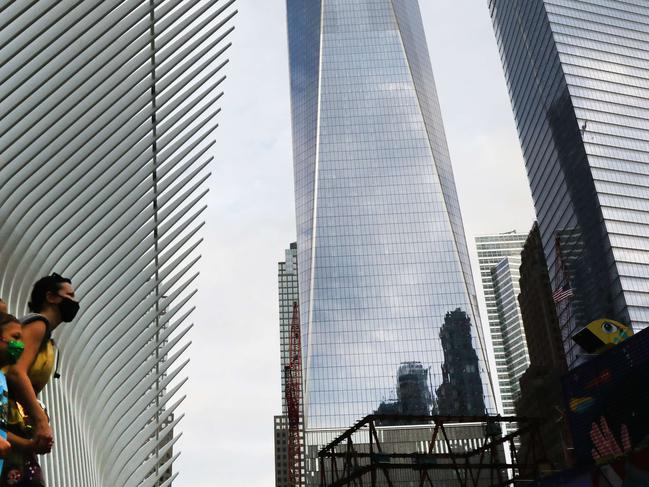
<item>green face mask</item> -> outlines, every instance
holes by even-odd
[[[0,341],[7,343],[7,354],[10,364],[15,364],[18,360],[22,354],[24,350],[24,342],[20,341],[13,340],[7,341],[1,338]]]

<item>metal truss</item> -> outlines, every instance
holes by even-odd
[[[52,271],[71,277],[83,304],[77,322],[57,329],[61,380],[51,383],[42,394],[50,412],[56,440],[54,452],[43,460],[48,484],[67,487],[122,486],[170,486],[172,481],[180,403],[188,326],[199,245],[210,152],[225,68],[235,0],[192,2],[177,0],[0,1],[0,284],[0,293],[15,314],[24,313],[32,283]]]
[[[325,447],[319,453],[320,487],[359,486],[383,486],[416,485],[420,487],[449,486],[470,487],[511,485],[532,475],[532,479],[538,477],[538,458],[543,457],[543,452],[535,450],[534,446],[539,444],[538,420],[518,417],[484,416],[420,416],[398,415],[368,415]],[[405,450],[380,439],[380,424],[392,423],[392,429],[417,427],[426,428],[430,431],[429,441],[424,442],[413,440],[406,442],[405,452],[395,450]],[[459,441],[449,433],[449,429],[478,424],[483,426],[483,438],[472,438],[468,441]],[[523,436],[529,438],[532,448],[527,448],[521,457],[517,445]],[[506,435],[501,434],[504,424],[517,428]],[[452,472],[441,480],[434,472]]]

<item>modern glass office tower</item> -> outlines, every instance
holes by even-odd
[[[289,352],[290,340],[290,328],[292,319],[294,303],[299,303],[298,280],[297,249],[297,243],[291,243],[288,249],[285,250],[285,260],[278,263],[279,316],[280,346],[280,359],[282,383],[282,414],[287,414],[287,409],[285,393],[285,368],[290,362]]]
[[[495,360],[503,412],[507,416],[515,415],[515,401],[519,395],[519,380],[529,364],[524,328],[518,301],[521,258],[521,253],[528,235],[511,233],[481,236],[476,238],[476,244],[482,284],[485,298],[489,327]]]
[[[490,0],[489,4],[511,97],[554,291],[571,289],[572,297],[563,299],[557,306],[566,354],[570,365],[580,359],[580,352],[570,338],[575,331],[593,319],[607,317],[629,323],[638,331],[649,322],[649,136],[649,5],[643,0],[528,0]]]
[[[489,411],[494,411],[481,326],[461,216],[418,2],[409,0],[287,0],[293,131],[300,298],[307,429],[345,427],[377,409],[385,400],[394,396],[397,372],[403,363],[418,363],[430,370],[432,391],[442,384],[444,354],[439,336],[448,314],[460,310],[469,319],[472,345],[479,357],[480,394]]]
[[[290,330],[293,317],[294,304],[299,303],[298,280],[297,245],[294,241],[285,252],[285,260],[278,263],[279,324],[280,340],[280,348],[282,415],[274,416],[275,460],[275,469],[276,487],[294,487],[289,485],[289,426],[288,407],[286,399],[286,367],[290,365]],[[301,476],[297,482],[303,482]]]
[[[75,322],[63,325],[53,333],[59,347],[60,380],[52,380],[42,395],[52,419],[56,444],[51,455],[43,457],[47,485],[71,487],[128,486],[169,486],[177,473],[171,470],[176,456],[184,376],[187,325],[195,283],[206,182],[216,106],[233,14],[233,1],[207,2],[106,0],[81,2],[3,2],[0,11],[0,294],[14,314],[24,314],[31,286],[40,277],[54,271],[73,279],[82,308]]]

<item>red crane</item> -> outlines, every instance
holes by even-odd
[[[288,439],[288,478],[290,487],[302,486],[301,479],[302,452],[301,447],[301,420],[302,376],[301,351],[299,307],[298,303],[294,302],[293,311],[289,335],[289,363],[285,367],[285,394],[288,413],[289,426]]]

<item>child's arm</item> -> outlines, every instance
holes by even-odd
[[[0,458],[6,458],[10,451],[12,446],[7,440],[0,436]]]
[[[0,438],[0,440],[5,442],[7,446],[7,454],[11,448],[15,449],[23,453],[30,453],[34,452],[34,445],[32,440],[22,437],[11,432],[7,432],[7,440]],[[4,458],[6,455],[6,453],[2,453],[2,447],[0,447],[0,456]]]
[[[52,431],[47,416],[37,400],[36,394],[28,377],[28,371],[35,360],[46,332],[46,324],[42,321],[36,321],[23,327],[22,334],[25,347],[23,353],[17,363],[9,367],[5,375],[12,394],[26,410],[34,425],[34,452],[41,454],[50,453],[53,441]]]

